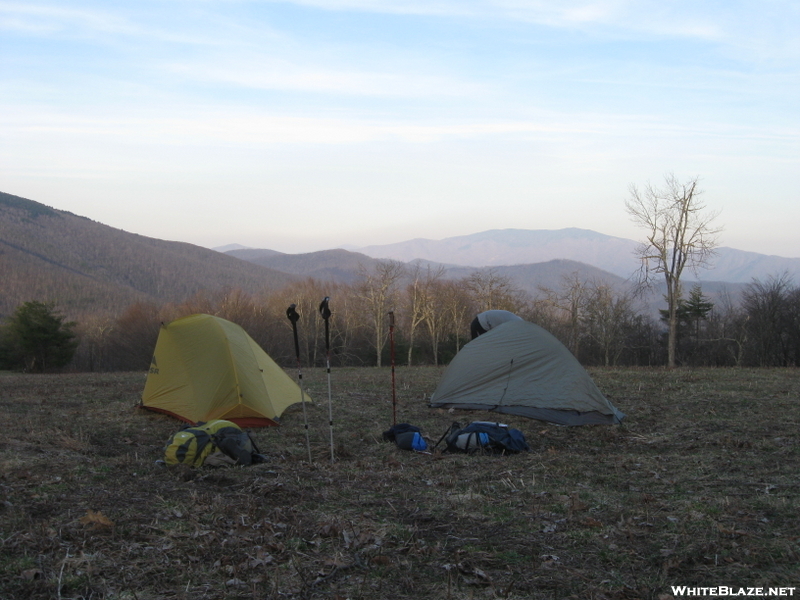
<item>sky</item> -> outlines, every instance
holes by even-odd
[[[234,243],[292,253],[466,235],[492,229],[556,229],[576,227],[636,240],[644,237],[624,208],[632,186],[661,185],[670,173],[683,182],[698,177],[706,211],[718,213],[719,245],[766,254],[800,258],[800,4],[794,0],[595,0],[136,0],[0,0],[0,189],[130,232],[212,248]]]

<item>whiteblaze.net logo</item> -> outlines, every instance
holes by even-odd
[[[675,586],[671,586],[672,594],[679,597],[768,597],[794,596],[795,587],[743,587],[727,586],[705,587]]]

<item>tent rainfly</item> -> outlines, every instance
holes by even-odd
[[[219,419],[231,421],[242,427],[257,427],[277,425],[280,416],[287,407],[300,401],[300,388],[258,345],[240,326],[221,318],[205,314],[194,314],[161,326],[142,398],[142,407],[165,413],[192,424]]]
[[[606,424],[620,423],[625,416],[610,403],[570,351],[549,332],[535,324],[521,320],[504,323],[466,344],[450,363],[430,401],[430,407],[482,410],[522,416],[563,425]]]

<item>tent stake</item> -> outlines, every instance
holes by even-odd
[[[299,315],[296,311],[296,304],[292,303],[288,308],[286,312],[287,316],[292,323],[294,342],[296,353],[298,375],[298,379],[301,395],[301,399],[304,419],[305,433],[307,445],[308,458],[309,464],[312,464],[312,458],[310,444],[308,419],[307,416],[302,377],[300,354],[297,326]]]
[[[330,357],[330,344],[329,319],[332,313],[329,307],[330,298],[326,296],[322,301],[319,307],[319,310],[325,324],[326,361],[328,392],[329,418],[330,438],[330,444],[331,462],[335,462],[334,450],[333,427],[332,402],[331,397],[331,380]]]

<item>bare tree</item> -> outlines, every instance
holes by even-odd
[[[424,270],[420,264],[415,264],[411,273],[411,282],[406,288],[406,297],[409,327],[407,364],[411,367],[416,329],[421,323],[429,321],[431,317],[430,311],[433,303],[434,286],[443,276],[445,272],[445,266],[440,266],[433,268],[429,264]],[[436,358],[436,353],[434,348],[434,358]],[[432,324],[428,323],[429,330]]]
[[[710,339],[717,347],[718,355],[716,364],[727,365],[731,360],[734,366],[739,367],[743,365],[744,360],[749,341],[748,336],[748,324],[750,317],[741,305],[739,299],[734,299],[728,289],[724,288],[719,294],[714,310],[709,314]]]
[[[765,282],[755,279],[742,291],[742,306],[748,317],[748,332],[751,361],[759,366],[793,366],[797,364],[797,331],[800,330],[797,308],[798,292],[787,273],[768,277]]]
[[[77,332],[80,342],[72,364],[79,363],[83,369],[93,372],[97,370],[102,371],[107,367],[108,340],[114,326],[114,320],[110,315],[100,313],[87,315],[80,321],[77,327]]]
[[[631,298],[625,293],[614,290],[612,286],[605,284],[594,284],[590,290],[582,319],[584,323],[586,336],[595,344],[600,354],[599,359],[601,364],[607,367],[616,365],[617,361],[624,351],[628,342],[627,336],[636,318],[636,313],[633,308]]]
[[[590,286],[587,282],[582,280],[576,271],[570,274],[562,276],[560,290],[554,290],[541,286],[539,290],[544,293],[547,301],[566,315],[568,331],[568,341],[567,345],[575,357],[578,358],[581,333],[581,323],[584,311],[589,301],[591,291]]]
[[[428,289],[429,293],[428,300],[423,308],[424,316],[423,320],[429,337],[434,365],[439,365],[439,346],[445,331],[445,325],[447,321],[447,316],[444,304],[446,288],[443,282],[438,280],[432,282]]]
[[[668,346],[667,359],[668,367],[674,368],[677,333],[677,308],[682,295],[681,278],[687,265],[692,271],[708,267],[717,246],[717,236],[722,229],[712,228],[712,221],[717,217],[717,212],[709,212],[699,198],[702,192],[698,189],[699,177],[694,177],[681,184],[672,173],[665,177],[665,188],[657,188],[649,184],[641,191],[633,184],[630,188],[630,197],[626,202],[626,208],[633,221],[646,231],[646,240],[635,250],[642,263],[637,276],[640,289],[652,286],[658,275],[663,275],[666,285],[666,299],[668,307]]]
[[[381,366],[381,355],[386,342],[388,329],[386,316],[389,310],[393,310],[396,299],[397,287],[400,280],[405,274],[405,263],[390,261],[379,261],[371,273],[362,268],[360,274],[361,280],[357,286],[358,294],[365,307],[365,313],[370,320],[373,327],[377,366]]]
[[[473,298],[479,312],[495,309],[514,310],[516,289],[510,277],[500,274],[493,267],[474,272],[465,279],[465,286]]]
[[[445,319],[443,324],[444,330],[443,335],[452,335],[455,340],[455,353],[460,350],[462,332],[468,342],[469,326],[469,315],[475,312],[474,308],[466,291],[464,281],[442,280],[436,291],[440,296],[440,301]]]
[[[167,310],[163,310],[153,303],[137,302],[127,308],[123,314],[117,319],[110,332],[109,345],[109,357],[113,368],[120,370],[145,370],[149,368],[162,323],[168,323],[172,320],[172,316]]]

